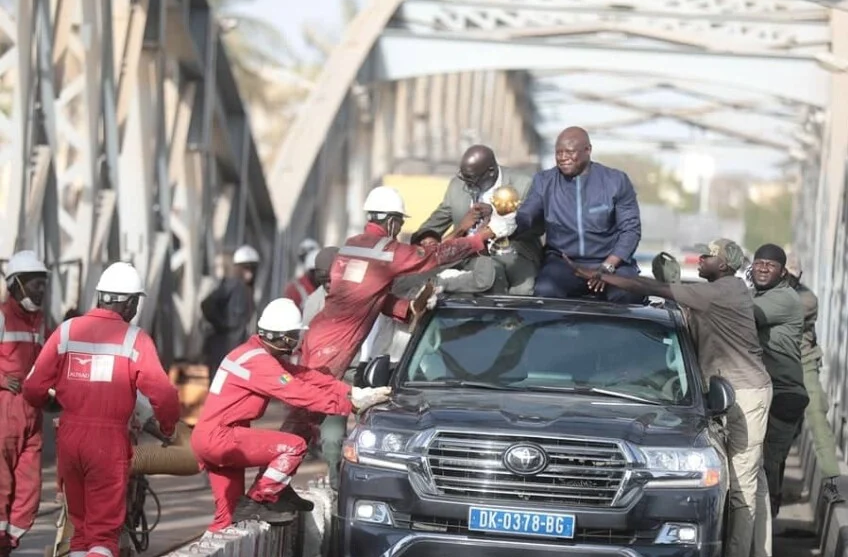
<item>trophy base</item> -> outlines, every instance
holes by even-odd
[[[512,246],[508,240],[504,241],[503,240],[497,241],[491,243],[489,247],[489,255],[494,256],[511,255],[516,253],[514,246]]]

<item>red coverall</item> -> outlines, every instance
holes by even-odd
[[[338,379],[342,378],[373,326],[380,313],[402,320],[406,320],[410,300],[398,299],[390,294],[392,283],[399,276],[426,272],[446,264],[458,262],[483,250],[485,242],[477,235],[448,240],[425,248],[402,243],[391,238],[383,227],[374,223],[368,223],[363,234],[350,237],[338,252],[331,268],[331,288],[322,311],[313,318],[303,338],[300,365],[327,373]],[[316,424],[323,417],[302,409],[291,409],[282,428],[310,441]]]
[[[138,327],[127,323],[116,313],[106,309],[95,309],[82,316],[65,321],[47,341],[24,385],[23,395],[32,406],[41,407],[48,401],[48,389],[55,388],[57,401],[61,404],[63,411],[57,434],[58,471],[64,485],[69,517],[75,529],[69,550],[92,556],[118,557],[120,532],[126,516],[126,493],[132,455],[128,425],[136,403],[137,389],[149,398],[163,435],[172,435],[180,414],[178,395],[163,369],[153,342],[149,335]]]
[[[331,269],[331,288],[322,311],[313,318],[303,338],[301,365],[328,373],[337,378],[341,378],[371,330],[374,323],[381,312],[401,320],[406,319],[410,301],[397,299],[390,295],[391,283],[399,276],[426,272],[441,266],[460,261],[484,249],[484,241],[477,235],[454,239],[425,248],[402,243],[390,238],[384,228],[374,223],[368,223],[363,234],[350,237],[338,252]]]
[[[308,273],[305,273],[304,275],[288,283],[284,289],[284,297],[290,299],[302,310],[307,297],[316,290],[317,286],[311,281]]]
[[[0,483],[0,555],[5,555],[9,548],[17,547],[19,540],[31,527],[34,522],[39,505],[41,490],[42,417],[41,411],[28,404],[23,397],[5,389],[0,389]],[[26,312],[20,306],[17,301],[10,297],[0,307],[0,376],[0,382],[5,383],[5,378],[15,378],[23,382],[33,365],[44,342],[43,314]]]
[[[239,499],[245,493],[245,468],[268,466],[257,478],[247,494],[255,500],[274,502],[285,488],[304,457],[307,445],[301,437],[282,432],[250,428],[250,422],[264,415],[271,397],[292,405],[328,414],[346,415],[353,409],[349,400],[350,387],[324,374],[280,361],[267,351],[258,336],[254,335],[245,343],[229,353],[218,369],[191,438],[191,445],[201,466],[207,470],[216,505],[215,517],[208,530],[217,531],[232,525],[232,516]]]

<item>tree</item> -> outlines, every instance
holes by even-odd
[[[681,183],[672,172],[662,166],[657,160],[650,156],[637,154],[613,153],[602,157],[600,162],[627,173],[636,190],[640,203],[672,206],[681,212],[692,212],[697,209],[698,197],[684,191]]]
[[[746,248],[753,250],[766,243],[771,243],[779,245],[786,245],[791,243],[793,239],[792,220],[792,215],[794,196],[788,189],[766,203],[759,204],[750,200],[745,205],[745,233],[744,244]]]

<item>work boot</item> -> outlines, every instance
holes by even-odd
[[[275,508],[272,507],[273,503],[263,502],[259,502],[245,495],[241,497],[233,514],[233,523],[252,520],[262,521],[271,524],[279,524],[291,522],[294,518],[294,512]]]
[[[840,493],[836,484],[835,478],[831,477],[824,480],[824,484],[822,487],[822,495],[829,504],[833,504],[845,502],[845,500]]]
[[[301,498],[291,486],[292,485],[288,485],[280,494],[277,502],[269,504],[270,508],[276,511],[285,512],[308,512],[313,510],[314,504],[310,501]]]

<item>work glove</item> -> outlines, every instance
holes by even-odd
[[[22,386],[21,380],[17,378],[0,374],[0,389],[7,390],[15,394],[19,394],[21,392]]]
[[[518,212],[514,212],[507,215],[501,216],[497,212],[493,211],[489,220],[488,227],[496,237],[494,238],[502,238],[507,237],[514,233],[517,228],[516,216]]]
[[[375,388],[367,387],[365,388],[353,387],[350,394],[350,399],[352,404],[357,411],[362,411],[372,406],[385,402],[389,399],[391,392],[391,387],[383,387]]]

